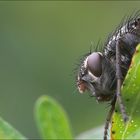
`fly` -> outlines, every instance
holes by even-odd
[[[136,47],[140,42],[140,18],[139,11],[133,16],[131,16],[124,21],[108,39],[104,46],[103,45],[103,49],[100,53],[99,51],[93,52],[88,53],[83,59],[78,70],[76,81],[79,92],[82,93],[86,91],[87,89],[91,94],[91,95],[95,97],[98,102],[108,101],[111,105],[111,107],[108,113],[104,129],[104,140],[107,140],[107,136],[109,125],[111,121],[113,112],[114,112],[115,108],[116,100],[120,106],[120,110],[124,121],[125,123],[128,119],[127,112],[126,114],[125,108],[121,95],[121,86],[123,82],[129,68],[133,54],[134,54]]]

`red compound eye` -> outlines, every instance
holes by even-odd
[[[102,73],[102,58],[101,54],[100,54],[97,52],[93,52],[92,54],[88,56],[87,65],[88,68],[93,75],[97,77],[100,77]]]

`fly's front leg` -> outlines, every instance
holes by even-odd
[[[114,97],[111,103],[111,107],[109,111],[107,116],[105,125],[104,130],[104,140],[107,140],[108,133],[109,125],[110,121],[111,123],[112,116],[115,109],[116,97],[116,95],[114,95]]]
[[[116,94],[117,98],[120,108],[120,110],[122,114],[124,122],[126,122],[128,120],[128,116],[127,116],[126,112],[122,99],[121,92],[122,78],[122,74],[120,66],[121,65],[120,56],[121,58],[120,50],[121,44],[121,40],[119,40],[121,39],[117,40],[116,45],[116,73],[117,85]]]

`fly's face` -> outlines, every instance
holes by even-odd
[[[93,52],[93,53],[85,57],[85,58],[81,65],[80,69],[78,73],[77,81],[77,85],[80,93],[82,93],[86,91],[87,90],[88,90],[93,94],[91,95],[96,96],[96,87],[100,85],[100,80],[102,73],[102,54],[99,52]]]
[[[97,101],[109,101],[112,97],[114,93],[116,85],[116,80],[114,66],[102,53],[98,52],[94,52],[87,56],[86,56],[80,67],[77,78],[77,86],[80,93],[82,93],[86,91],[87,90],[92,94],[90,95],[95,97]]]

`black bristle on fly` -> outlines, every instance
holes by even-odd
[[[115,111],[115,107],[116,101],[117,101],[120,107],[120,109],[124,122],[128,121],[128,116],[127,116],[121,95],[121,85],[122,85],[130,65],[132,57],[135,51],[136,47],[140,42],[140,10],[134,13],[133,13],[129,16],[125,16],[122,20],[118,27],[109,35],[106,42],[102,45],[99,40],[95,48],[94,52],[91,51],[92,49],[90,48],[90,52],[85,55],[84,56],[80,61],[76,78],[76,83],[78,88],[81,93],[87,90],[91,93],[91,96],[94,96],[98,102],[109,101],[111,106],[109,111],[107,117],[104,129],[104,140],[107,140],[108,132],[109,125],[111,121],[113,112]]]

